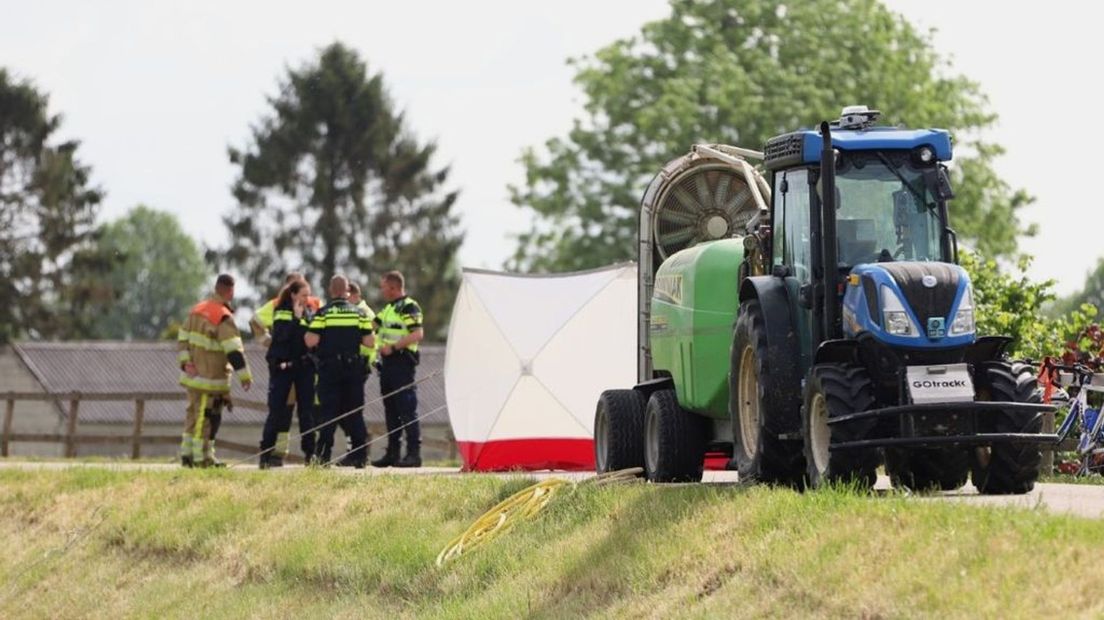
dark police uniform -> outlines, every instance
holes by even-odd
[[[307,353],[304,336],[308,328],[308,318],[295,318],[292,302],[290,300],[274,310],[271,333],[272,341],[266,356],[270,375],[268,395],[268,414],[265,423],[260,446],[263,453],[260,458],[261,468],[282,465],[282,459],[275,449],[276,444],[286,445],[286,436],[290,428],[292,408],[287,405],[289,393],[294,385],[299,414],[300,430],[310,429],[313,425],[315,368]],[[306,459],[311,459],[315,453],[315,432],[301,434],[301,448]]]
[[[417,386],[411,386],[384,399],[386,425],[389,434],[386,455],[377,463],[381,465],[402,464],[420,464],[420,429],[417,420]],[[422,312],[418,303],[408,296],[404,296],[386,305],[375,318],[377,330],[377,352],[385,345],[392,345],[413,331],[422,327]],[[414,343],[406,348],[395,350],[389,355],[379,355],[381,394],[388,394],[414,382],[416,366],[419,362],[418,344]],[[407,456],[400,461],[400,433],[394,431],[404,425],[407,443]]]
[[[364,360],[360,353],[362,338],[372,334],[372,324],[364,312],[343,298],[329,301],[310,321],[309,331],[321,337],[316,350],[318,378],[317,389],[320,405],[319,424],[326,424],[320,429],[315,454],[322,463],[330,462],[336,425],[331,420],[352,410],[358,410],[337,422],[351,440],[353,450],[346,458],[347,463],[357,467],[364,467],[367,459],[367,431],[363,417],[365,368]]]

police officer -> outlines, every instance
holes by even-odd
[[[334,438],[334,419],[351,411],[357,410],[339,421],[352,442],[353,448],[346,462],[361,469],[365,466],[367,455],[367,432],[363,418],[365,365],[360,353],[360,346],[372,347],[374,343],[371,324],[364,313],[348,301],[348,281],[343,275],[334,275],[329,284],[330,301],[311,319],[304,341],[307,347],[316,350],[318,378],[317,391],[320,402],[319,423],[325,425],[320,430],[316,448],[316,457],[323,463],[330,462]]]
[[[349,281],[349,302],[359,309],[363,311],[372,325],[374,331],[374,323],[375,313],[362,297],[360,286],[354,282]],[[366,381],[375,365],[376,357],[376,351],[375,347],[367,347],[361,344],[360,352],[365,365],[365,370],[364,379]],[[353,466],[353,464],[346,459],[338,463],[338,466]],[[346,436],[349,444],[346,451],[352,451],[351,439],[346,431]],[[367,441],[371,443],[371,432],[369,428],[367,435]]]
[[[250,320],[249,324],[255,338],[261,341],[266,348],[272,343],[277,298],[273,298],[261,306]],[[306,432],[313,427],[318,403],[310,403],[309,408],[299,407],[297,414],[301,448],[305,458],[309,459],[313,456],[315,444],[315,432]],[[282,465],[282,460],[290,451],[287,433],[278,434],[275,450],[271,454],[276,458],[270,459],[269,465],[276,466]],[[307,310],[312,315],[320,309],[321,301],[316,297],[309,295],[305,298]],[[289,392],[286,405],[288,409],[288,420],[295,412],[296,390],[294,384]],[[306,281],[305,276],[297,271],[286,274],[284,287],[296,280]]]
[[[274,306],[271,343],[266,356],[270,373],[268,400],[269,412],[265,422],[261,443],[260,469],[283,466],[283,451],[278,449],[284,444],[290,427],[292,411],[287,405],[289,396],[293,391],[299,406],[300,422],[306,424],[308,430],[313,424],[313,409],[315,368],[307,353],[304,337],[311,317],[309,307],[310,286],[302,279],[289,282],[279,293]],[[303,434],[301,446],[308,461],[315,455],[315,432]]]
[[[373,466],[421,467],[420,451],[421,440],[417,412],[417,393],[414,385],[415,368],[419,362],[418,343],[423,339],[422,312],[418,302],[406,295],[403,275],[397,271],[390,271],[380,279],[380,292],[387,304],[375,318],[378,336],[381,394],[400,391],[384,398],[385,414],[388,433],[388,445],[384,456],[372,462]],[[406,430],[407,454],[400,459],[401,440],[399,428]]]

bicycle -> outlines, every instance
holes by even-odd
[[[1104,392],[1104,374],[1100,374],[1101,384],[1095,384],[1094,379],[1099,375],[1093,369],[1081,364],[1066,365],[1046,361],[1044,365],[1044,372],[1049,372],[1054,384],[1061,386],[1063,378],[1062,372],[1070,373],[1071,377],[1069,386],[1078,388],[1077,394],[1070,402],[1068,413],[1057,433],[1059,444],[1067,438],[1076,423],[1080,434],[1076,450],[1078,461],[1078,469],[1075,475],[1085,475],[1104,472],[1104,415],[1101,411],[1088,407],[1088,395],[1090,391]]]

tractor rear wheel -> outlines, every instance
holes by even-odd
[[[834,418],[871,409],[875,403],[873,384],[864,368],[843,364],[820,364],[812,368],[806,381],[802,413],[805,457],[810,485],[816,488],[833,482],[852,483],[864,488],[872,487],[876,479],[876,471],[880,460],[877,448],[864,448],[840,450],[829,450],[835,444],[869,438],[877,423],[874,419],[861,420],[828,426],[828,421]]]
[[[729,410],[732,421],[735,458],[741,481],[754,481],[800,487],[804,480],[805,463],[799,442],[782,440],[781,435],[799,429],[799,402],[788,403],[783,401],[784,395],[796,393],[798,385],[783,385],[768,364],[768,350],[770,346],[761,307],[757,300],[750,300],[742,304],[735,324],[729,380],[730,395]]]
[[[599,397],[595,417],[594,430],[596,471],[602,473],[637,467],[644,467],[644,412],[646,401],[643,395],[633,389],[605,390]]]
[[[886,469],[894,487],[905,488],[916,491],[939,490],[955,490],[965,484],[970,470],[970,452],[963,448],[930,448],[926,449],[886,449]]]
[[[1022,494],[1030,492],[1038,478],[1041,454],[1037,444],[1001,443],[988,447],[980,447],[975,450],[971,474],[974,485],[981,494]],[[1036,404],[1041,402],[1041,394],[1031,366],[1016,362],[988,362],[978,366],[975,378],[979,400]],[[1003,411],[995,413],[985,424],[979,424],[981,432],[1008,433],[1040,433],[1042,426],[1042,415],[1034,412],[1014,412]]]
[[[667,389],[654,392],[648,401],[645,412],[644,435],[644,466],[647,479],[654,482],[697,482],[702,479],[706,442],[706,420],[698,415],[684,410],[679,406],[674,390]]]

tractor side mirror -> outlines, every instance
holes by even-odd
[[[946,201],[954,198],[954,193],[950,183],[949,176],[945,167],[941,165],[933,170],[928,170],[923,173],[926,186],[931,189],[936,196],[940,201]]]

